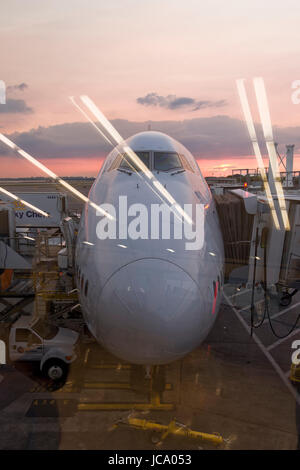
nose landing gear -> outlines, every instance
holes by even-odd
[[[131,388],[137,392],[146,394],[150,392],[151,393],[156,393],[160,395],[165,390],[167,386],[165,378],[165,370],[164,366],[146,366],[146,368],[143,366],[132,366],[130,372],[130,380]]]
[[[124,390],[138,392],[132,397],[134,401],[126,402],[122,401],[118,402],[107,402],[105,401],[92,403],[84,401],[78,404],[78,411],[124,410],[132,410],[147,411],[151,410],[160,411],[169,411],[174,410],[175,404],[171,402],[163,402],[163,391],[172,391],[173,387],[171,383],[166,383],[165,376],[165,366],[154,366],[148,367],[146,371],[144,366],[125,364],[120,365],[120,367],[116,364],[106,364],[103,362],[96,367],[104,370],[102,371],[117,370],[130,371],[130,379],[128,383],[124,381],[119,381],[88,382],[83,386],[87,389],[99,389]],[[136,394],[144,395],[147,399],[142,401]],[[135,402],[134,398],[138,398]]]

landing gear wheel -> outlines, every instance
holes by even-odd
[[[162,394],[165,389],[166,382],[165,375],[165,370],[164,366],[156,366],[154,370],[152,387],[154,391],[160,394]]]

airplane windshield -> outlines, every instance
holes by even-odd
[[[137,166],[130,158],[129,156],[125,154],[126,155],[122,156],[122,160],[119,166],[119,168],[128,170],[137,171],[141,171]],[[150,158],[149,152],[142,152],[137,151],[135,153],[145,165],[149,168]]]
[[[180,169],[182,168],[182,164],[178,154],[174,152],[155,152],[154,155],[154,169],[160,171],[167,171],[175,169]]]

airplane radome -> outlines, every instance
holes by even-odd
[[[117,357],[132,363],[147,365],[163,364],[179,359],[201,344],[213,326],[218,313],[223,282],[223,266],[224,258],[223,243],[216,209],[209,189],[194,158],[186,148],[172,138],[162,133],[149,131],[137,134],[115,148],[107,157],[100,172],[91,189],[89,198],[111,215],[110,219],[87,204],[83,212],[76,247],[76,272],[81,306],[87,325],[97,341]]]

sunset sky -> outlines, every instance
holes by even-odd
[[[150,121],[152,130],[161,130],[180,140],[195,155],[204,174],[220,174],[220,165],[228,164],[226,174],[233,168],[257,167],[244,123],[235,83],[237,78],[245,78],[255,121],[259,123],[251,79],[257,76],[263,76],[267,91],[275,137],[283,152],[285,144],[296,144],[296,155],[300,154],[300,106],[292,103],[292,82],[300,79],[299,61],[300,55],[299,1],[289,0],[202,1],[196,0],[88,0],[52,0],[44,3],[39,0],[11,0],[1,5],[1,66],[0,77],[7,85],[6,104],[0,104],[0,131],[60,175],[96,175],[106,154],[110,151],[109,147],[71,104],[69,97],[88,94],[124,137],[147,128]],[[0,150],[0,177],[43,176],[37,170],[11,153],[1,143]],[[296,157],[294,169],[300,169],[300,158]]]

